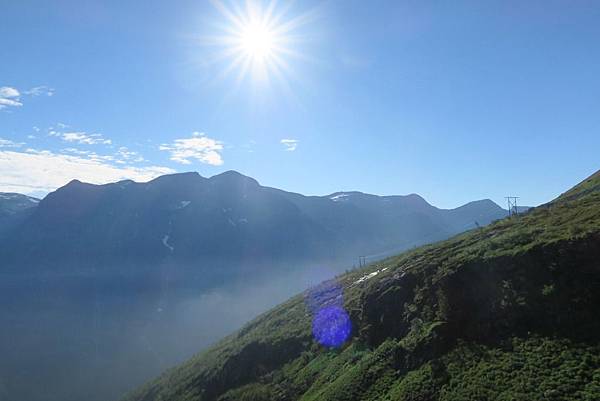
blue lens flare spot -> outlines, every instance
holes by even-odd
[[[333,348],[340,347],[348,338],[351,332],[351,322],[350,318],[344,309],[336,305],[323,308],[316,313],[313,320],[313,336],[321,345]]]
[[[308,308],[312,314],[316,314],[321,309],[328,306],[336,306],[343,307],[343,288],[336,280],[329,280],[331,281],[324,282],[307,290],[305,294],[305,301]]]

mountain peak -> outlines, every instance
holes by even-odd
[[[150,182],[170,181],[193,180],[201,178],[201,179],[205,178],[195,171],[191,171],[189,172],[185,172],[177,173],[162,175],[150,181]]]
[[[469,202],[457,208],[458,209],[468,207],[473,207],[477,206],[484,207],[490,207],[496,209],[501,209],[501,207],[493,201],[490,199],[479,199],[481,200],[477,200]]]
[[[212,176],[209,180],[213,182],[236,183],[247,185],[256,186],[261,185],[254,178],[244,175],[234,170],[229,170],[219,174]]]
[[[72,179],[72,180],[68,182],[65,186],[65,187],[70,186],[75,186],[79,185],[84,184],[83,182],[77,179]]]
[[[148,182],[147,185],[156,189],[167,190],[167,191],[180,190],[186,188],[195,187],[204,183],[208,178],[203,177],[197,172],[184,172],[182,173],[177,173],[160,176]]]

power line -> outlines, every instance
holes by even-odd
[[[517,201],[520,197],[512,196],[508,196],[504,198],[507,199],[508,211],[508,216],[510,217],[518,214],[518,208]]]

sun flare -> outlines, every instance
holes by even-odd
[[[214,0],[213,4],[225,19],[225,24],[221,25],[222,34],[214,37],[209,43],[220,48],[217,60],[227,60],[221,74],[226,75],[237,72],[237,80],[241,81],[249,77],[255,82],[272,80],[285,81],[292,71],[288,60],[302,56],[294,45],[302,41],[301,37],[298,33],[298,29],[308,21],[309,14],[305,14],[294,17],[289,17],[289,7],[277,8],[277,1],[264,2],[248,0],[242,5]]]
[[[246,53],[251,57],[257,59],[262,60],[269,57],[274,48],[274,34],[265,27],[258,24],[252,24],[245,28],[241,35],[241,45]]]

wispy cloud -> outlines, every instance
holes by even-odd
[[[55,90],[46,86],[40,86],[34,87],[28,90],[21,92],[17,89],[13,87],[7,86],[2,86],[0,89],[0,109],[11,107],[19,107],[23,106],[21,98],[23,96],[28,96],[35,97],[44,95],[47,96],[52,96]]]
[[[104,150],[109,150],[110,154],[100,154],[88,149],[81,149],[75,145],[112,145],[113,143],[111,139],[106,138],[101,134],[96,133],[92,134],[84,131],[73,131],[65,132],[61,130],[71,127],[68,125],[60,122],[48,128],[48,136],[60,138],[63,142],[68,142],[71,146],[60,150],[59,153],[63,154],[80,156],[95,161],[112,162],[123,165],[145,162],[147,160],[137,152],[124,146],[120,146],[115,150],[115,146],[110,146]]]
[[[111,139],[106,139],[100,134],[89,134],[85,132],[67,132],[62,134],[62,140],[69,142],[75,142],[75,143],[92,145],[97,144],[104,144],[108,145],[112,143]]]
[[[79,155],[89,155],[94,153],[94,152],[87,150],[83,150],[75,148],[65,148],[61,150],[61,153],[65,153]]]
[[[139,163],[145,161],[144,157],[143,157],[136,151],[132,151],[126,147],[122,146],[118,148],[115,154],[118,163],[124,163],[128,161]]]
[[[9,98],[17,98],[21,95],[20,94],[18,90],[12,87],[8,87],[4,86],[5,87],[0,87],[0,97]]]
[[[255,148],[257,144],[258,143],[254,140],[250,140],[246,143],[241,145],[241,148],[248,152],[249,153],[253,153],[255,152]]]
[[[106,138],[101,134],[96,133],[92,134],[82,131],[65,132],[54,130],[56,129],[52,128],[48,131],[48,135],[61,138],[62,140],[67,142],[81,144],[90,145],[94,145],[99,144],[108,145],[112,144],[112,140]],[[65,128],[69,126],[58,122],[57,127],[60,128]]]
[[[54,92],[54,89],[47,86],[37,86],[23,92],[26,95],[35,96],[33,97],[40,96],[53,96]]]
[[[280,143],[284,146],[284,150],[287,151],[294,151],[297,149],[299,142],[299,140],[295,139],[281,139]]]
[[[223,149],[223,143],[215,139],[207,137],[204,133],[194,132],[190,138],[176,139],[171,144],[163,144],[159,146],[159,150],[170,152],[170,159],[178,163],[189,165],[194,159],[202,163],[218,166],[223,164],[221,153]]]
[[[24,145],[24,143],[22,143],[14,142],[14,141],[1,138],[0,139],[0,148],[18,148]]]
[[[112,154],[106,155],[102,155],[90,150],[84,150],[72,147],[61,149],[60,153],[65,154],[76,155],[87,158],[91,160],[109,162],[113,162],[121,165],[139,163],[147,161],[138,152],[129,150],[128,148],[122,146],[117,149],[117,151]]]
[[[11,107],[20,107],[23,105],[20,100],[20,92],[16,88],[4,86],[0,88],[0,109]]]
[[[28,194],[37,194],[51,191],[65,184],[74,179],[92,183],[100,184],[127,179],[138,181],[147,181],[161,175],[176,172],[170,168],[159,166],[133,167],[129,165],[125,166],[116,165],[104,156],[87,154],[61,154],[46,150],[27,149],[23,151],[11,150],[0,150],[0,191],[17,192]]]

